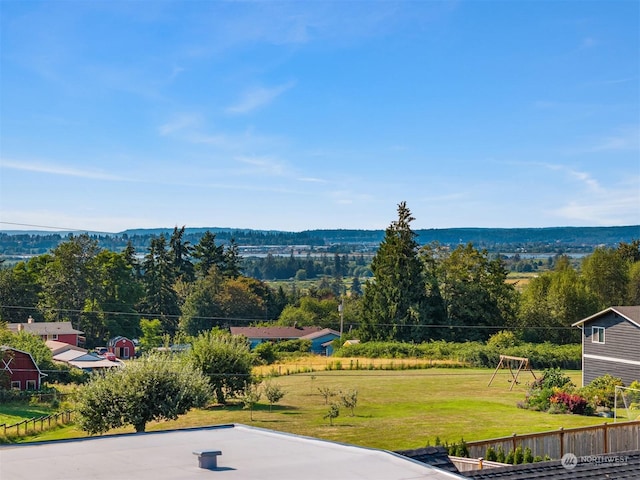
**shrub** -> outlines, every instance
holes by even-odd
[[[257,357],[258,361],[264,364],[269,365],[276,361],[276,355],[274,347],[271,342],[263,342],[254,347],[253,352]]]
[[[557,392],[552,395],[549,402],[553,405],[563,405],[568,412],[574,414],[583,415],[586,413],[588,402],[583,396],[576,394],[572,394],[564,392]]]
[[[514,451],[510,451],[506,456],[504,462],[505,463],[510,464],[514,464]]]
[[[633,403],[640,403],[640,381],[636,380],[629,385],[629,389],[633,389],[635,390],[627,390],[625,393],[628,400],[629,401]]]
[[[567,375],[563,374],[560,368],[547,368],[543,373],[543,375],[540,380],[540,384],[542,388],[555,388],[553,387],[562,388],[575,387],[571,380]]]
[[[497,454],[494,448],[490,446],[490,447],[487,448],[485,455],[485,459],[489,461],[497,461]]]
[[[569,395],[566,391],[572,391],[575,387],[569,377],[562,373],[559,368],[551,368],[544,371],[542,377],[538,378],[530,387],[524,402],[524,408],[539,411],[547,411],[550,413],[566,413],[569,408],[569,400],[563,396],[553,397],[561,393]],[[575,409],[580,409],[580,405],[578,399],[574,399]],[[583,407],[582,413],[585,412]]]
[[[532,463],[534,462],[534,458],[530,447],[526,447],[524,450],[524,454],[523,463]]]
[[[586,386],[582,388],[580,392],[585,396],[594,408],[600,407],[613,408],[615,400],[615,386],[624,386],[622,380],[609,374],[606,374],[595,379]]]
[[[506,458],[504,450],[502,446],[499,446],[496,453],[496,461],[502,463],[506,463]]]
[[[524,460],[524,454],[523,450],[521,446],[519,446],[515,449],[513,459],[513,464],[522,464]]]
[[[496,349],[502,350],[513,347],[517,346],[521,343],[514,333],[510,331],[503,330],[493,335],[489,338],[487,342],[487,346]]]
[[[305,353],[310,351],[311,347],[311,341],[307,339],[296,339],[292,340],[288,340],[280,342],[273,344],[274,351],[276,354],[283,353]]]

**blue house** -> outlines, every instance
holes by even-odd
[[[273,326],[271,327],[231,327],[230,330],[232,335],[243,335],[250,341],[251,349],[263,342],[277,342],[291,340],[302,340],[306,339],[311,341],[311,353],[330,355],[331,351],[331,342],[335,339],[340,337],[340,333],[332,329],[319,327],[300,327],[296,326],[292,327]]]

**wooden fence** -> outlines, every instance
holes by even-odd
[[[41,432],[59,424],[66,424],[71,422],[72,412],[73,411],[68,410],[54,414],[27,419],[12,425],[0,424],[0,426],[3,430],[3,435],[5,436],[13,434],[18,435],[25,435],[32,433]]]
[[[533,456],[543,457],[547,455],[552,459],[559,459],[566,453],[572,453],[579,457],[635,450],[640,450],[640,421],[616,423],[605,423],[600,425],[567,429],[560,428],[559,430],[537,433],[520,435],[514,434],[512,436],[467,443],[470,458],[486,457],[487,448],[492,447],[497,451],[501,446],[506,455],[520,446],[523,450],[530,447]]]

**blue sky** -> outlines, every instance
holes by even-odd
[[[636,1],[324,1],[290,2],[178,1],[41,1],[0,0],[0,229],[28,229],[31,225],[111,232],[132,228],[175,227],[229,227],[295,231],[326,228],[385,229],[397,216],[397,205],[405,200],[415,219],[413,228],[640,225],[640,3]]]

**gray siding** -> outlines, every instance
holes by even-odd
[[[583,361],[583,377],[584,385],[588,384],[596,378],[604,375],[608,373],[615,377],[620,377],[626,386],[630,385],[634,380],[640,380],[640,366],[618,363],[596,359],[584,358]]]
[[[640,362],[640,328],[614,312],[608,313],[583,324],[583,354]],[[633,380],[640,380],[640,365],[632,365],[619,362],[584,357],[583,362],[583,377],[585,386],[594,379],[607,373],[621,378],[626,385],[630,384]],[[605,327],[605,344],[592,343],[592,326]]]

